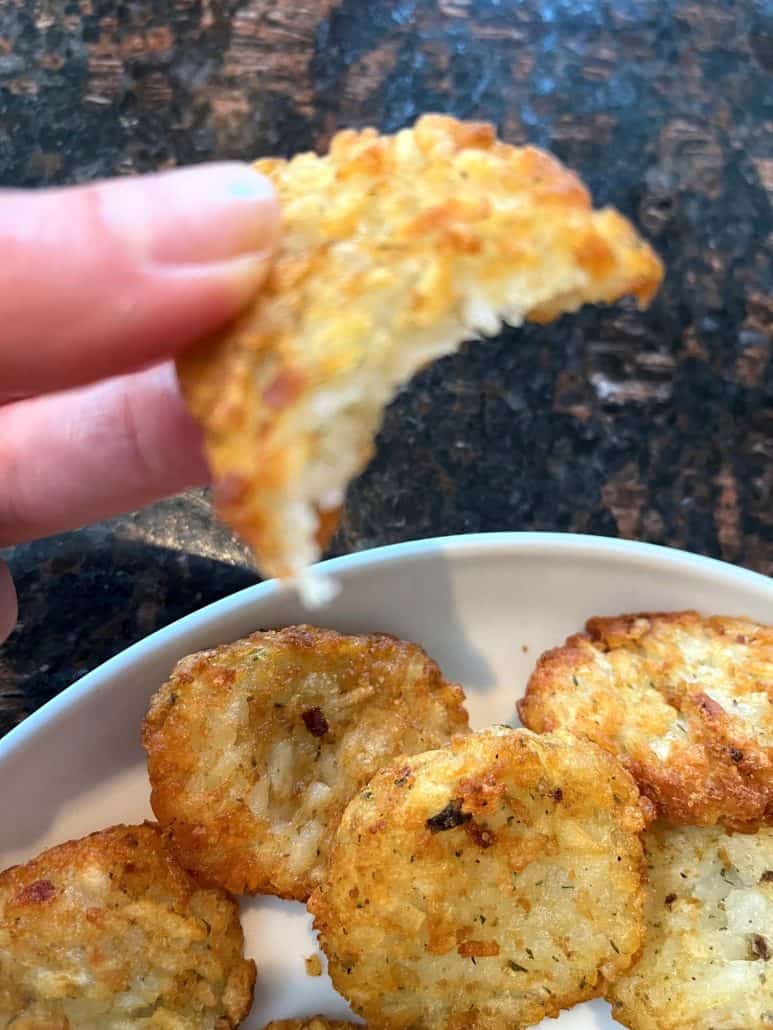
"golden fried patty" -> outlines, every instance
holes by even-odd
[[[418,646],[386,635],[343,636],[329,630],[301,626],[263,633],[183,659],[151,703],[144,730],[154,810],[185,866],[236,892],[264,892],[304,901],[319,879],[340,814],[354,793],[392,756],[439,746],[468,725],[461,688],[447,682],[434,662]]]
[[[266,285],[249,310],[224,333],[182,356],[178,367],[187,404],[203,427],[219,512],[251,545],[264,574],[293,576],[319,555],[320,543],[331,533],[347,482],[367,464],[384,408],[400,384],[431,359],[456,349],[465,338],[498,332],[502,319],[515,324],[526,318],[545,321],[585,303],[609,302],[630,293],[646,305],[663,275],[658,259],[622,216],[610,208],[594,211],[583,183],[552,157],[531,147],[517,148],[498,142],[491,126],[430,114],[394,136],[380,136],[372,129],[339,132],[326,155],[302,154],[289,161],[259,160],[254,167],[272,180],[282,204],[282,241]]]
[[[378,773],[347,807],[335,839],[325,880],[309,901],[334,985],[372,1025],[387,1028],[455,1028],[496,1030],[529,1025],[603,991],[606,981],[627,968],[642,939],[642,851],[638,834],[644,824],[635,783],[621,766],[602,750],[564,734],[541,736],[503,728],[458,737],[446,748],[396,761]]]
[[[0,1026],[15,1030],[120,1030],[131,1027],[167,1030],[189,1028],[221,1030],[237,1026],[250,1010],[256,965],[243,957],[243,937],[235,902],[219,890],[202,888],[175,862],[157,827],[147,824],[139,826],[118,826],[52,848],[31,861],[0,873]]]
[[[712,824],[722,820],[727,826],[752,828],[761,821],[773,819],[773,629],[742,618],[702,617],[693,611],[590,619],[586,634],[570,637],[564,646],[542,655],[518,709],[523,723],[537,732],[563,728],[591,739],[620,758],[661,813],[675,823]]]
[[[633,1030],[767,1030],[773,1027],[773,827],[762,828],[755,834],[730,834],[720,827],[670,827],[658,823],[644,834],[648,871],[645,910],[647,926],[646,941],[640,961],[608,990],[615,1018]]]

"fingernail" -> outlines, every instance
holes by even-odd
[[[99,187],[101,214],[110,231],[119,236],[123,246],[129,248],[135,258],[148,263],[169,267],[212,265],[243,258],[268,257],[273,250],[277,237],[279,217],[275,193],[272,184],[245,164],[233,162],[204,165],[121,181],[103,184]]]

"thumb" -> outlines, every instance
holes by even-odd
[[[0,190],[0,399],[66,388],[132,370],[165,359],[235,315],[256,290],[264,277],[278,232],[279,213],[271,184],[244,164],[230,162],[69,188],[37,191]]]
[[[18,611],[16,593],[9,569],[6,564],[0,561],[0,645],[12,631],[16,623]]]

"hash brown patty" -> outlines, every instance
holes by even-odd
[[[264,575],[294,576],[316,559],[336,524],[346,485],[367,464],[384,409],[399,385],[430,360],[452,351],[471,336],[497,333],[503,319],[516,325],[526,318],[544,322],[587,303],[609,302],[631,294],[644,306],[659,286],[663,271],[656,255],[614,209],[593,210],[589,194],[578,178],[552,157],[532,147],[513,147],[497,140],[492,126],[429,114],[391,137],[372,130],[338,132],[325,155],[301,154],[291,160],[265,159],[254,164],[276,187],[283,213],[279,251],[266,283],[250,308],[225,331],[180,356],[178,368],[186,403],[203,428],[218,512],[251,546]]]
[[[730,828],[751,829],[773,818],[773,629],[742,618],[704,617],[691,611],[590,619],[585,633],[570,637],[563,646],[542,655],[518,709],[524,725],[541,732],[562,728],[588,738],[619,757],[663,816],[675,823],[709,825],[721,821]]]
[[[658,823],[643,834],[648,870],[645,911],[647,934],[641,958],[631,970],[609,988],[608,995],[616,1019],[633,1030],[769,1030],[773,1025],[773,827],[762,828],[755,834],[730,834],[721,827],[672,827]]]
[[[348,636],[306,625],[266,632],[183,659],[151,702],[143,733],[152,790],[151,805],[185,867],[235,892],[263,892],[304,901],[319,880],[332,837],[345,805],[362,785],[394,755],[437,747],[468,727],[462,689],[446,681],[437,665],[418,646],[384,634]]]
[[[118,826],[49,849],[33,860],[0,873],[0,1026],[15,1030],[125,1030],[129,1027],[168,1030],[195,1027],[199,1030],[227,1030],[238,1025],[250,1010],[256,965],[243,957],[243,937],[236,903],[220,890],[202,888],[177,864],[154,824]]]
[[[594,745],[561,734],[538,736],[522,730],[497,728],[456,738],[446,748],[398,760],[378,773],[347,807],[335,838],[325,879],[309,902],[334,985],[369,1024],[390,1030],[490,1030],[526,1026],[604,991],[607,982],[628,968],[643,939],[642,850],[638,835],[644,822],[634,781],[612,757]]]

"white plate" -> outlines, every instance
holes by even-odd
[[[323,567],[343,585],[339,596],[326,608],[309,614],[290,588],[270,582],[249,588],[187,617],[136,644],[84,677],[0,741],[0,869],[28,858],[45,847],[108,825],[151,817],[139,728],[150,696],[166,678],[176,660],[190,652],[238,638],[254,630],[310,621],[343,631],[387,631],[422,644],[449,677],[465,684],[472,724],[479,728],[494,722],[517,722],[513,707],[539,654],[582,626],[588,615],[692,607],[707,613],[744,614],[761,621],[773,621],[773,583],[762,576],[715,561],[649,545],[591,537],[523,533],[455,537],[392,546],[331,561]],[[317,950],[303,905],[270,899],[248,900],[242,907],[248,952],[258,963],[256,1001],[246,1027],[260,1027],[270,1019],[322,1013],[342,1017],[350,1011],[325,977],[309,978],[302,960]],[[598,1001],[583,1005],[546,1024],[565,1030],[613,1027],[607,1004]]]

